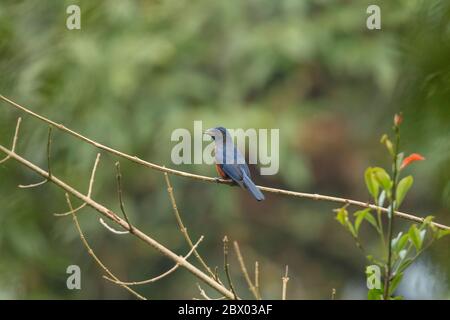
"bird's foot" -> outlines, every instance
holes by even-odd
[[[231,186],[235,184],[232,179],[225,179],[221,177],[215,177],[214,180],[217,183],[223,183],[227,184]]]

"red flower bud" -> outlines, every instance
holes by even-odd
[[[422,155],[415,153],[413,153],[404,159],[401,165],[400,169],[402,169],[404,168],[413,162],[418,161],[425,160],[425,159]]]
[[[394,122],[395,126],[400,126],[401,122],[402,124],[403,118],[403,117],[401,113],[397,114],[395,114],[394,118]]]

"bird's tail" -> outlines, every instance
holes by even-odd
[[[248,191],[254,196],[257,201],[261,201],[265,199],[264,195],[262,193],[256,186],[250,178],[244,173],[243,176],[243,184]]]

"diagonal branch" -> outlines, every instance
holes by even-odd
[[[49,173],[22,157],[1,145],[0,146],[0,150],[8,155],[13,159],[45,178],[49,179],[53,183],[70,194],[81,200],[101,214],[126,230],[128,226],[127,222],[111,210],[99,203],[86,196],[60,179],[53,175],[50,176]],[[228,298],[233,299],[235,294],[200,270],[189,262],[179,256],[169,249],[135,227],[134,229],[133,235],[151,247],[155,249],[190,272],[195,276],[208,285]]]
[[[80,238],[88,253],[95,261],[100,267],[106,273],[112,278],[117,281],[119,280],[102,262],[96,255],[90,246],[85,237],[82,230],[75,213],[68,193],[65,193],[67,203],[71,211],[71,212],[75,226],[79,234]],[[139,299],[146,300],[146,298],[142,296],[124,284],[118,283],[121,286],[127,290]]]
[[[133,156],[117,150],[86,137],[62,125],[32,111],[5,97],[0,94],[0,99],[6,102],[13,107],[22,111],[56,128],[100,149],[138,164],[155,170],[192,179],[206,182],[226,184],[230,185],[232,183],[228,180],[220,179],[204,176],[194,174],[178,170],[167,168],[141,159],[136,156]],[[302,198],[352,205],[359,207],[368,208],[375,210],[379,210],[384,213],[388,213],[388,209],[364,202],[343,198],[310,193],[298,192],[261,186],[258,186],[260,190],[271,193],[288,196]],[[417,223],[423,223],[425,218],[398,211],[395,211],[394,214],[399,217]],[[450,230],[450,227],[439,223],[432,222],[432,224],[438,228],[445,230]]]

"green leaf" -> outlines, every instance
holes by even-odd
[[[399,273],[403,273],[411,264],[413,261],[413,259],[409,258],[407,259],[401,263],[399,267],[397,272]]]
[[[398,208],[402,202],[406,195],[409,190],[413,184],[413,178],[411,175],[404,178],[398,183],[397,188],[396,199],[397,197],[397,203],[396,207]]]
[[[342,208],[334,210],[336,211],[336,215],[335,219],[339,222],[340,222],[341,225],[346,226],[347,226],[348,217],[348,213],[344,206]]]
[[[365,219],[366,220],[371,224],[378,230],[378,225],[375,218],[374,217],[370,212],[371,208],[367,208],[363,210],[359,210],[354,213],[355,218],[356,216],[355,225],[356,233],[358,233],[361,222]]]
[[[445,236],[450,234],[450,230],[439,230],[437,235],[437,239],[439,239]]]
[[[383,188],[386,192],[389,192],[393,184],[389,175],[383,168],[379,167],[375,167],[372,169],[376,180]]]
[[[404,249],[409,239],[409,235],[407,234],[403,234],[405,235],[402,235],[396,244],[395,249],[398,253],[399,252]]]
[[[334,211],[337,212],[335,219],[342,225],[355,237],[357,237],[357,234],[354,227],[351,222],[348,218],[348,211],[347,211],[345,206],[343,207]]]
[[[384,134],[381,139],[380,142],[385,145],[391,155],[394,156],[394,150],[393,145],[389,138],[387,134]]]
[[[391,247],[394,248],[396,248],[396,246],[401,237],[402,237],[403,233],[404,232],[399,232],[397,236],[396,237],[392,239],[391,243]]]
[[[420,228],[421,229],[425,229],[426,227],[430,228],[433,233],[435,233],[439,230],[438,229],[434,223],[433,225],[433,222],[434,216],[430,216],[432,215],[428,216],[424,219],[422,224]]]
[[[410,228],[408,233],[411,240],[416,249],[416,251],[419,251],[421,249],[422,245],[422,240],[420,232],[414,223]]]
[[[374,170],[370,167],[366,169],[364,176],[366,185],[369,192],[373,197],[376,200],[378,196],[379,192],[379,184],[374,175],[373,171]]]
[[[368,300],[382,300],[383,296],[383,293],[381,289],[371,289],[369,290],[368,291]]]
[[[389,296],[393,294],[397,288],[401,281],[403,277],[403,273],[397,273],[393,278],[391,281],[389,288]]]
[[[350,221],[348,219],[347,221],[347,225],[348,229],[352,235],[356,238],[357,236],[357,232],[356,232],[354,227]]]

